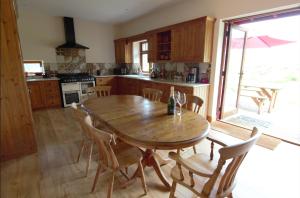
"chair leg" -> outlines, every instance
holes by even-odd
[[[194,144],[193,148],[194,154],[197,154],[196,146]]]
[[[112,197],[113,190],[114,180],[114,174],[116,173],[112,172],[112,174],[109,182],[111,182],[109,184],[107,197],[110,198]]]
[[[211,149],[210,156],[210,160],[213,160],[214,154],[214,143],[212,140],[211,145]]]
[[[143,166],[141,162],[141,160],[140,160],[138,165],[139,167],[140,174],[141,180],[145,194],[146,196],[147,192],[147,188],[145,180],[144,170]]]
[[[175,197],[174,194],[175,196],[176,187],[177,183],[174,181],[173,181],[170,193],[169,198],[174,198]]]
[[[94,180],[92,188],[92,191],[90,192],[94,192],[98,179],[100,173],[102,168],[101,164],[99,162],[96,174]]]
[[[81,142],[81,146],[80,151],[77,158],[76,162],[78,163],[79,161],[84,148],[85,148],[85,141],[84,138]]]
[[[93,143],[91,143],[89,153],[87,154],[89,154],[86,168],[86,172],[85,176],[87,177],[90,164],[92,156],[93,148]]]

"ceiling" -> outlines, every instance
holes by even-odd
[[[157,9],[169,6],[183,0],[17,0],[17,3],[19,11],[27,9],[44,13],[54,16],[63,16],[81,18],[90,20],[94,20],[105,23],[111,23],[113,24],[122,23],[133,19],[151,12]]]

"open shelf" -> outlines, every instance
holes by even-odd
[[[157,34],[157,48],[158,46],[157,53],[157,60],[166,60],[166,61],[171,59],[171,31],[169,30],[170,31],[161,32]]]

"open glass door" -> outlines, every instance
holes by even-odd
[[[243,66],[245,49],[245,45],[247,37],[247,31],[238,26],[229,26],[229,32],[227,42],[227,51],[225,61],[225,71],[223,72],[224,76],[222,101],[220,109],[221,111],[220,118],[223,119],[227,117],[235,114],[238,110],[238,105],[240,88],[240,84],[242,79],[243,71]]]

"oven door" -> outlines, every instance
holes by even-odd
[[[71,105],[74,101],[77,104],[79,104],[80,100],[80,91],[64,91],[63,94],[64,107],[72,106]]]
[[[81,82],[81,97],[85,97],[87,94],[87,89],[90,87],[94,87],[95,86],[95,82],[93,81],[89,81],[87,82]]]

